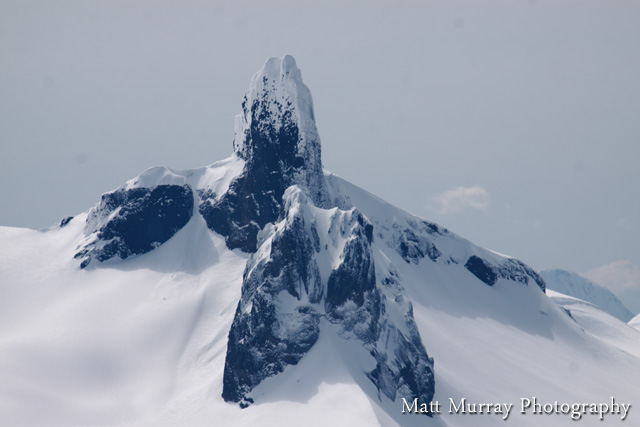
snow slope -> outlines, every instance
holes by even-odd
[[[633,405],[624,424],[618,415],[585,415],[578,425],[637,425],[640,421],[636,406],[640,397],[640,332],[589,304],[545,289],[545,282],[524,263],[477,246],[446,229],[405,212],[330,173],[317,174],[319,148],[309,95],[301,91],[304,101],[292,103],[295,114],[307,111],[282,134],[269,115],[244,115],[237,127],[244,136],[233,143],[241,153],[207,167],[184,172],[154,167],[123,185],[86,212],[42,231],[0,227],[0,418],[8,426],[178,426],[315,425],[452,426],[505,425],[504,414],[448,414],[449,400],[473,403],[511,403],[515,405],[506,422],[514,426],[568,425],[570,415],[519,414],[520,399],[536,397],[542,403],[607,403],[611,397]],[[297,298],[282,291],[275,296],[289,315],[302,301],[318,312],[318,339],[293,363],[282,364],[282,371],[262,378],[245,391],[254,403],[245,409],[222,398],[232,325],[252,310],[254,288],[249,280],[275,257],[271,245],[298,212],[322,234],[312,257],[318,264],[320,298]],[[412,324],[434,364],[435,400],[441,403],[443,412],[432,417],[402,413],[402,397],[388,391],[409,392],[401,384],[386,384],[371,375],[377,364],[402,369],[404,353],[399,334],[377,335],[374,341],[364,340],[352,323],[328,316],[320,306],[328,297],[327,281],[348,259],[344,248],[361,240],[374,263],[375,283],[366,292],[377,292],[384,310],[379,324],[410,337]],[[82,267],[76,254],[84,248],[103,248],[116,238],[128,245],[130,235],[106,236],[104,227],[116,220],[131,234],[137,229],[126,221],[138,221],[150,208],[162,226],[162,206],[171,205],[171,199],[148,196],[158,186],[190,188],[194,204],[186,224],[175,228],[168,240],[151,242],[150,249],[91,261]],[[288,96],[302,84],[294,64],[286,57],[278,64],[271,59],[257,75],[286,81],[291,75],[296,84],[278,96]],[[256,154],[273,142],[259,133],[265,130],[281,139],[295,136],[295,125],[303,131],[283,145],[292,149],[289,158],[272,158],[265,164]],[[245,213],[236,208],[242,203],[291,213],[275,221],[263,211]],[[291,176],[270,181],[267,165]],[[307,158],[307,147],[299,144],[306,137],[317,144]],[[253,83],[249,93],[261,102],[268,98],[252,90],[259,86]],[[300,196],[306,185],[317,190],[313,196]],[[264,111],[280,112],[265,100]],[[387,344],[378,338],[387,336],[397,341]],[[346,296],[347,307],[358,298]],[[255,123],[259,116],[271,125]],[[283,190],[283,200],[272,196]],[[119,199],[121,206],[105,203]]]
[[[297,425],[302,418],[318,425],[477,425],[478,416],[443,413],[439,418],[401,415],[401,409],[390,402],[373,400],[365,378],[350,362],[361,346],[325,335],[301,363],[262,383],[255,393],[256,403],[246,410],[224,402],[220,396],[227,335],[239,296],[246,254],[226,249],[224,239],[207,229],[202,218],[196,216],[166,244],[148,254],[89,270],[80,270],[71,256],[81,235],[84,215],[77,216],[65,227],[39,231],[0,227],[0,267],[3,293],[0,328],[0,414],[13,425],[207,425],[214,419],[222,425]],[[408,263],[380,237],[374,244],[378,263],[396,266],[425,345],[435,361],[436,399],[444,405],[450,398],[475,402],[520,402],[519,398],[535,396],[542,401],[581,402],[606,402],[610,395],[623,402],[635,402],[640,394],[640,333],[589,304],[548,291],[551,299],[534,286],[515,286],[501,278],[492,288],[476,281],[460,264],[444,269],[426,259],[418,264]],[[378,212],[379,223],[411,218],[407,215],[343,181],[351,198],[367,216]],[[541,417],[547,425],[567,425],[567,415],[547,416],[513,414],[508,421],[513,425],[539,425]],[[482,415],[482,425],[503,425],[501,415]],[[579,425],[603,425],[596,419],[586,417]],[[607,415],[605,425],[619,424],[619,416]],[[626,426],[640,418],[631,410]],[[570,309],[572,318],[557,305]]]
[[[587,301],[592,303],[601,309],[624,322],[627,322],[634,316],[614,294],[607,289],[588,280],[578,274],[563,270],[554,269],[541,271],[540,274],[545,280],[549,289]]]
[[[550,290],[547,295],[557,304],[569,312],[573,320],[587,333],[603,342],[618,348],[635,357],[640,357],[640,350],[638,343],[640,336],[632,326],[625,323],[605,312],[598,307],[586,301]]]

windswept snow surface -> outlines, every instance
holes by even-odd
[[[442,406],[442,415],[432,418],[401,413],[402,408],[384,399],[372,399],[376,392],[359,367],[359,359],[366,360],[360,343],[334,339],[332,333],[326,333],[300,363],[261,383],[254,392],[255,404],[244,410],[221,399],[223,367],[228,333],[240,295],[246,253],[227,250],[223,238],[210,231],[198,213],[166,243],[149,253],[126,260],[110,261],[82,271],[72,256],[81,238],[86,214],[77,215],[68,225],[41,231],[0,227],[0,379],[0,417],[5,425],[111,425],[162,425],[166,426],[243,425],[445,425],[456,426],[505,425],[501,415],[448,414],[449,399],[480,403],[514,403],[514,408],[507,422],[512,425],[568,425],[570,416],[519,414],[520,399],[535,397],[541,402],[592,403],[608,402],[612,395],[618,401],[640,405],[640,332],[585,302],[549,291],[548,297],[532,282],[526,285],[499,278],[493,287],[480,282],[462,264],[449,261],[476,253],[499,259],[499,255],[479,248],[449,232],[434,239],[443,255],[435,262],[425,257],[418,264],[404,260],[393,245],[394,226],[419,220],[333,175],[330,184],[341,191],[340,197],[357,207],[374,223],[374,254],[378,280],[393,270],[405,295],[411,301],[423,343],[435,361],[436,399]],[[179,175],[169,170],[153,169],[125,185],[152,184],[187,176],[195,186],[218,183],[223,187],[236,168],[231,160],[211,170]],[[603,425],[595,415],[585,415],[578,425]],[[633,406],[624,425],[636,425],[640,418]],[[605,415],[604,425],[621,425],[620,415]],[[324,320],[320,328],[332,328]]]
[[[558,292],[584,300],[592,303],[601,309],[624,322],[627,322],[634,316],[615,295],[607,289],[575,273],[563,270],[554,269],[541,271],[540,274],[546,281],[548,288]]]
[[[435,361],[436,389],[435,400],[447,405],[450,398],[457,402],[464,397],[469,402],[511,402],[519,409],[520,399],[536,396],[540,402],[592,403],[606,402],[614,395],[617,401],[636,403],[640,398],[640,336],[625,324],[596,308],[583,315],[577,312],[574,317],[587,324],[589,328],[573,319],[553,300],[541,292],[536,285],[518,286],[501,279],[492,287],[478,285],[461,265],[441,265],[424,260],[416,266],[405,262],[385,244],[385,235],[375,233],[380,257],[391,261],[397,268],[407,295],[413,303],[415,318],[426,348]],[[412,218],[400,210],[342,180],[354,204],[370,218],[378,232]],[[571,422],[567,415],[539,415],[512,413],[508,420],[514,425],[564,425]],[[503,425],[502,416],[443,414],[441,419],[449,425]],[[460,253],[480,249],[451,233],[435,242],[442,252]],[[597,417],[585,416],[578,425],[603,425]],[[604,420],[607,425],[620,423],[620,416],[609,415]],[[626,421],[630,425],[640,419],[632,410]],[[396,420],[406,426],[406,417]]]
[[[585,332],[603,342],[615,347],[636,357],[640,357],[640,333],[631,326],[610,315],[592,303],[554,291],[549,290],[548,295],[555,303],[569,311],[571,317]]]

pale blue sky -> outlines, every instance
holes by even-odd
[[[0,224],[39,228],[91,207],[99,197],[150,166],[162,164],[178,169],[195,168],[226,157],[232,152],[233,120],[252,75],[269,56],[294,55],[313,96],[326,168],[406,210],[435,221],[482,246],[520,258],[537,269],[563,268],[582,273],[604,272],[632,311],[640,312],[640,167],[640,2],[628,0],[570,0],[381,2],[127,1],[1,1],[0,8]]]

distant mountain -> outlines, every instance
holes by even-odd
[[[311,95],[292,56],[269,59],[252,80],[237,117],[232,157],[198,169],[178,171],[163,166],[152,168],[103,195],[92,208],[43,231],[0,227],[0,417],[5,425],[142,425],[165,426],[327,425],[440,426],[504,425],[504,414],[463,415],[449,412],[449,401],[475,403],[519,403],[521,398],[534,396],[542,402],[592,402],[605,391],[625,403],[637,398],[640,381],[640,333],[590,306],[585,309],[547,297],[545,279],[521,261],[481,248],[439,225],[407,213],[323,169]],[[407,404],[419,409],[439,401],[441,414],[402,414]],[[540,416],[513,414],[510,419],[518,425],[540,425]],[[546,426],[571,424],[569,415],[545,417]],[[596,338],[607,330],[607,341]]]
[[[549,289],[590,302],[606,312],[626,323],[634,316],[614,294],[607,289],[575,273],[558,269],[550,269],[539,272],[544,279]]]

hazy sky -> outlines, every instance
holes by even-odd
[[[0,1],[0,225],[41,228],[93,206],[101,195],[151,166],[162,164],[178,169],[196,168],[226,157],[232,152],[233,122],[251,78],[269,56],[293,54],[312,93],[326,168],[404,209],[437,222],[482,246],[518,257],[535,268],[564,268],[597,278],[621,296],[632,311],[640,312],[640,48],[640,2],[631,0],[411,1],[384,2],[306,1],[16,1]]]

